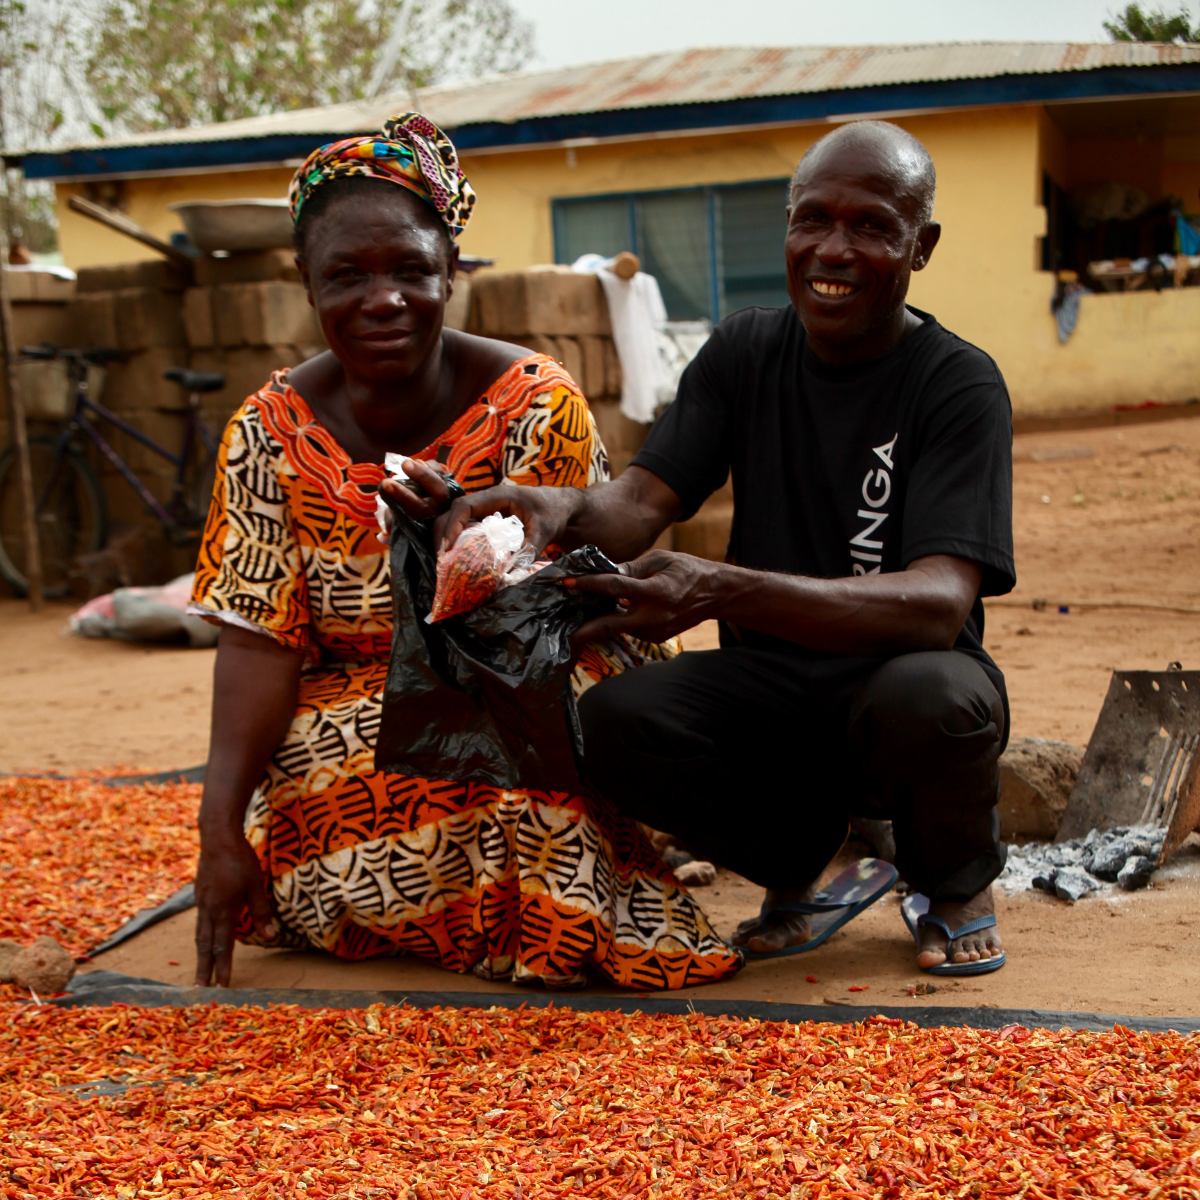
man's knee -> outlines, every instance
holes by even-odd
[[[977,661],[958,651],[934,651],[901,655],[883,664],[863,685],[851,712],[850,739],[861,751],[927,760],[930,755],[953,760],[995,759],[1000,753],[1006,722],[1003,702],[997,689]]]

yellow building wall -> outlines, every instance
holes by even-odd
[[[121,187],[125,215],[162,240],[169,241],[172,233],[184,229],[180,218],[167,206],[182,201],[285,197],[293,171],[283,168],[270,168],[123,180]],[[68,196],[86,196],[85,184],[59,184],[56,188],[56,206],[59,229],[59,243],[65,265],[73,268],[157,258],[154,251],[68,208]]]
[[[1064,182],[1072,166],[1070,150],[1042,108],[1029,106],[921,116],[896,120],[926,144],[938,170],[937,218],[943,225],[942,239],[927,270],[914,277],[910,301],[998,360],[1019,414],[1048,413],[1154,400],[1178,402],[1200,393],[1200,289],[1085,298],[1076,334],[1060,346],[1050,308],[1054,278],[1037,268],[1046,215],[1040,203],[1043,168]],[[516,269],[553,260],[551,201],[559,197],[739,182],[788,176],[807,147],[831,128],[827,123],[576,147],[571,154],[562,149],[463,155],[463,165],[480,199],[462,243],[464,253],[494,258],[498,269]],[[128,215],[162,237],[180,225],[165,205],[176,200],[284,195],[291,172],[284,169],[127,181]],[[139,252],[135,245],[65,210],[65,187],[58,189],[64,258],[70,266],[129,259]]]

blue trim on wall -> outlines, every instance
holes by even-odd
[[[347,136],[346,131],[307,135],[281,135],[261,138],[104,148],[93,150],[76,150],[59,154],[30,154],[24,157],[25,176],[29,179],[52,179],[78,176],[135,174],[152,171],[167,171],[197,168],[279,163],[289,159],[302,159],[319,145]]]
[[[694,104],[671,105],[536,118],[511,123],[483,122],[461,126],[451,132],[461,152],[558,142],[580,138],[606,138],[697,129],[820,120],[832,115],[1096,99],[1114,96],[1151,97],[1180,92],[1200,92],[1200,65],[1118,68],[891,85],[795,95],[750,98]],[[268,163],[303,157],[318,145],[355,132],[342,130],[323,135],[283,135],[261,138],[121,147],[53,154],[29,154],[24,160],[26,178],[42,179]]]

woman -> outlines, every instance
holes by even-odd
[[[222,624],[216,667],[211,750],[200,817],[201,851],[197,877],[197,984],[229,984],[234,937],[265,945],[322,948],[346,958],[407,951],[480,976],[576,986],[595,968],[617,983],[639,987],[674,987],[724,977],[739,965],[691,898],[676,886],[634,823],[579,796],[501,790],[477,784],[386,775],[372,768],[391,634],[388,556],[376,536],[375,502],[385,452],[400,452],[431,495],[429,516],[445,506],[445,488],[427,462],[444,466],[470,491],[503,481],[583,487],[608,471],[603,448],[577,385],[553,360],[511,345],[442,329],[463,231],[475,200],[447,137],[424,117],[410,113],[391,119],[379,135],[339,141],[313,152],[293,179],[290,195],[297,262],[330,350],[273,379],[242,406],[225,431],[213,503],[198,564],[192,611]],[[588,648],[575,674],[579,687],[661,650],[616,643]]]

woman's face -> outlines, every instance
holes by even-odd
[[[307,230],[302,258],[297,261],[329,348],[351,374],[370,380],[399,380],[411,377],[439,343],[445,306],[451,294],[457,256],[436,213],[419,198],[394,185],[384,184],[335,198]]]

